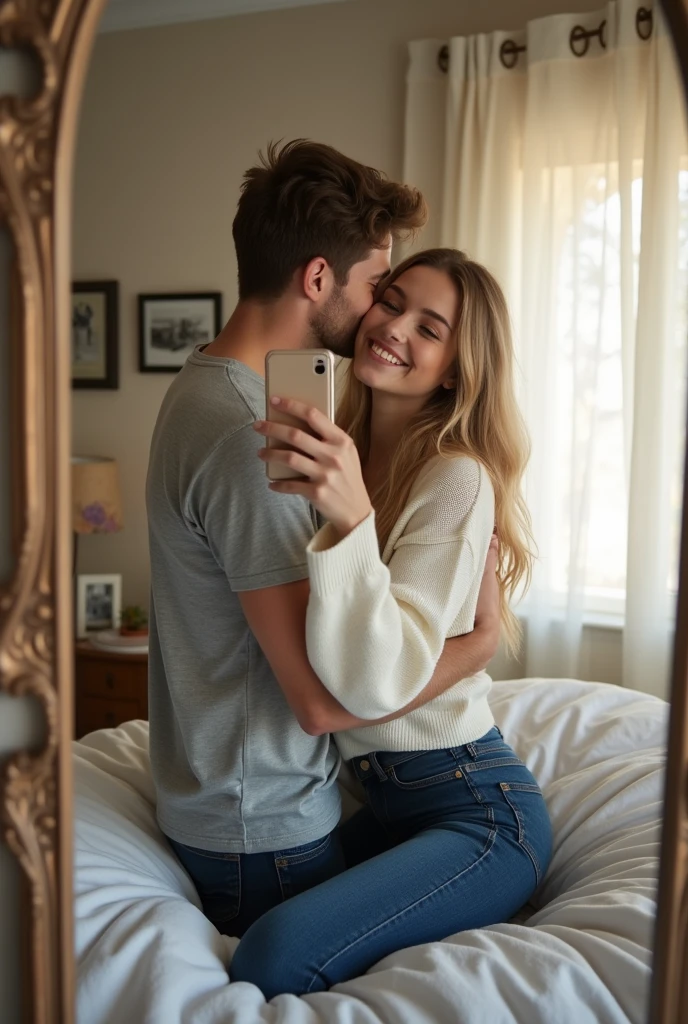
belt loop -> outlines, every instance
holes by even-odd
[[[374,770],[377,776],[380,781],[387,781],[387,775],[380,765],[375,752],[369,754],[367,758]]]
[[[477,748],[474,743],[470,742],[466,744],[466,749],[470,756],[473,760],[477,760],[478,754]]]

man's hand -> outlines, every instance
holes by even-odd
[[[482,632],[487,643],[486,653],[487,657],[485,666],[496,653],[499,643],[501,615],[501,604],[500,591],[496,574],[498,558],[498,540],[496,534],[493,534],[488,551],[477,602],[475,617],[475,631]]]

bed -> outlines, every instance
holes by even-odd
[[[658,866],[668,705],[653,697],[605,684],[565,680],[534,679],[494,683],[491,702],[498,725],[540,781],[554,825],[554,853],[550,869],[530,904],[512,922],[457,934],[443,941],[403,950],[376,964],[367,974],[322,993],[299,998],[283,995],[267,1004],[258,989],[246,983],[229,984],[227,970],[237,940],[221,936],[203,916],[195,890],[157,827],[148,757],[148,723],[133,721],[117,729],[95,732],[74,744],[75,794],[75,897],[79,1024],[343,1024],[642,1024],[647,1013]]]

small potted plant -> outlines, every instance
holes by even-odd
[[[135,605],[130,605],[122,608],[120,619],[120,635],[125,636],[144,636],[148,635],[148,617],[146,611],[141,606]]]

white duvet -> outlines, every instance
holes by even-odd
[[[497,723],[542,785],[554,825],[554,857],[526,922],[497,925],[452,936],[444,941],[403,950],[381,961],[365,975],[327,992],[303,997],[279,996],[267,1005],[258,989],[246,983],[228,984],[227,967],[236,941],[223,937],[204,919],[194,888],[157,828],[147,750],[147,723],[139,722],[95,733],[74,744],[76,804],[75,871],[79,1024],[312,1024],[514,1024],[642,1024],[646,1019],[658,861],[667,705],[655,698],[607,685],[564,680],[527,680],[495,683],[491,701]]]

